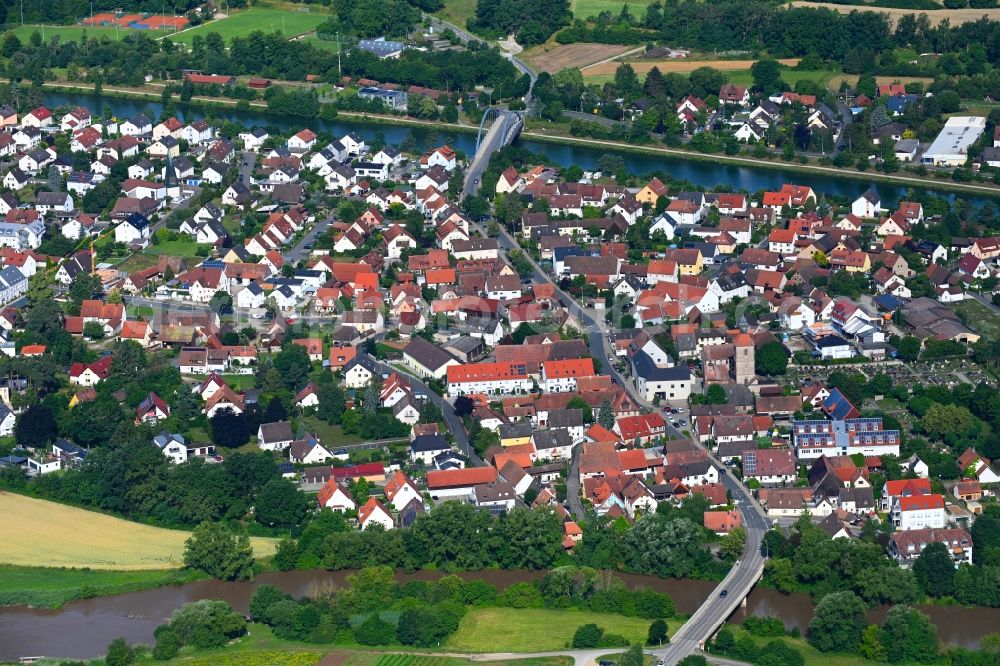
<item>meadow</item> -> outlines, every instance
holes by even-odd
[[[594,623],[603,628],[605,633],[623,636],[630,643],[644,643],[651,620],[641,618],[574,610],[522,609],[505,608],[471,609],[463,618],[456,633],[449,638],[447,647],[452,649],[473,652],[537,652],[563,649],[569,645],[577,628],[588,623]],[[670,622],[670,634],[677,628],[677,623]]]
[[[647,5],[651,4],[652,0],[571,0],[571,10],[575,18],[583,18],[596,17],[601,13],[607,11],[617,16],[625,5],[628,5],[631,14],[637,18],[643,18]]]
[[[6,492],[0,492],[0,532],[5,536],[0,542],[0,563],[13,565],[128,570],[174,569],[183,565],[184,544],[189,532],[154,527],[87,510]],[[273,555],[277,539],[251,538],[257,557]]]
[[[235,37],[244,37],[254,31],[272,32],[278,31],[289,38],[311,32],[328,19],[329,15],[321,11],[318,6],[311,6],[308,12],[255,7],[231,14],[225,18],[209,22],[168,37],[173,41],[185,44],[190,46],[195,36],[204,36],[214,32],[219,34],[227,43]]]
[[[20,605],[54,608],[77,599],[118,594],[204,579],[204,575],[198,572],[174,569],[122,571],[37,567],[27,567],[0,565],[0,606]]]

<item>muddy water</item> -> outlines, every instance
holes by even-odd
[[[73,602],[57,610],[18,607],[0,608],[0,660],[10,660],[25,656],[51,656],[82,659],[100,656],[113,638],[124,637],[131,642],[153,643],[153,630],[165,621],[175,609],[186,603],[207,598],[221,598],[245,613],[256,585],[270,583],[295,596],[304,596],[315,585],[345,585],[348,571],[331,572],[319,570],[263,573],[253,584],[206,581]],[[938,627],[939,637],[944,641],[975,649],[982,635],[1000,630],[1000,609],[979,609],[924,607]],[[741,621],[748,615],[780,616],[788,628],[797,627],[804,632],[813,613],[812,601],[805,595],[784,595],[768,589],[754,589],[745,608],[737,611],[733,621]],[[712,593],[715,584],[703,581],[662,579],[648,576],[617,574],[629,587],[647,587],[671,594],[680,613],[691,613]],[[484,571],[461,574],[463,578],[479,578],[502,589],[516,582],[532,581],[541,576],[542,572],[516,571]],[[402,582],[438,579],[442,574],[438,572],[417,572],[412,574],[400,573],[397,578]],[[872,622],[881,621],[888,609],[876,609],[869,615]]]

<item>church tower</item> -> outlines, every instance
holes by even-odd
[[[751,336],[744,332],[740,332],[734,338],[735,351],[734,352],[734,377],[737,384],[746,384],[750,382],[756,374],[755,369],[755,350],[753,340]]]

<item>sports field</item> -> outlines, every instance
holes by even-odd
[[[6,492],[0,492],[0,563],[27,566],[65,567],[130,570],[168,569],[182,566],[184,543],[190,534],[186,531],[157,528],[86,510]],[[256,556],[273,555],[277,539],[252,538]]]
[[[309,12],[254,7],[240,12],[235,12],[224,18],[212,21],[168,37],[174,41],[190,45],[196,35],[204,36],[213,32],[220,34],[228,42],[235,37],[243,37],[254,31],[272,32],[278,31],[290,38],[310,32],[329,18],[329,14],[325,13],[317,6],[309,6]]]
[[[79,41],[85,33],[88,39],[97,39],[105,37],[119,41],[135,31],[127,28],[90,27],[74,26],[42,25],[29,25],[21,26],[12,27],[8,32],[13,32],[21,41],[26,43],[34,32],[38,32],[43,39],[43,43],[48,43],[53,36],[59,36],[61,42]],[[142,33],[156,37],[167,33],[161,31],[149,30]]]

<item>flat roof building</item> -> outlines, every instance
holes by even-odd
[[[948,166],[957,167],[965,164],[969,147],[976,142],[985,130],[986,124],[986,118],[977,116],[956,116],[948,119],[941,131],[921,157],[921,163],[939,166]]]

